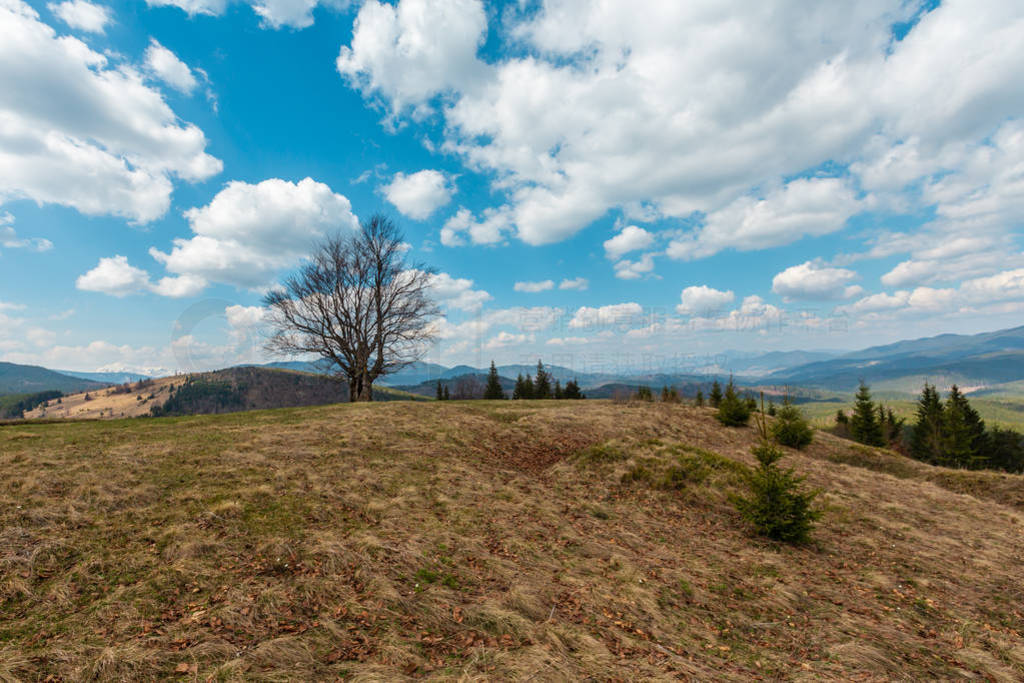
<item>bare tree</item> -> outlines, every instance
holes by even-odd
[[[429,321],[440,313],[430,294],[430,281],[433,271],[418,264],[405,264],[403,235],[386,216],[376,215],[363,223],[360,233],[331,235],[318,245],[307,263],[264,298],[264,304],[269,310],[269,321],[273,332],[265,345],[270,352],[281,354],[316,354],[330,364],[336,379],[348,381],[351,401],[371,401],[373,381],[418,360],[434,337]]]

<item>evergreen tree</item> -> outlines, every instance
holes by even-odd
[[[551,381],[550,374],[544,368],[542,362],[538,359],[536,376],[533,382],[533,387],[532,398],[539,399],[549,399],[552,397],[551,392]]]
[[[988,433],[988,457],[986,463],[987,467],[1017,474],[1024,473],[1024,437],[1016,431],[994,427]]]
[[[746,401],[741,399],[737,396],[732,378],[730,378],[724,394],[719,403],[716,417],[724,426],[745,426],[749,419],[751,411]]]
[[[584,398],[584,396],[581,392],[577,381],[574,379],[567,382],[564,391],[564,398],[575,400]]]
[[[733,498],[733,502],[743,517],[760,534],[776,540],[792,543],[801,543],[807,540],[814,523],[821,515],[821,511],[813,509],[812,504],[818,492],[803,490],[801,485],[805,478],[798,475],[791,469],[781,469],[777,463],[783,454],[776,446],[765,440],[753,451],[760,465],[748,476],[749,496]]]
[[[925,383],[922,393],[918,401],[916,416],[917,421],[912,430],[910,445],[910,454],[913,458],[933,464],[939,464],[943,457],[943,410],[937,390],[934,386]]]
[[[490,367],[486,386],[483,398],[487,400],[503,400],[507,397],[501,386],[500,379],[494,362],[492,359]]]
[[[902,448],[903,442],[903,431],[906,420],[905,418],[897,418],[891,408],[883,410],[885,411],[880,410],[880,423],[882,427],[883,439],[890,447],[897,448]]]
[[[641,385],[640,387],[639,385],[636,392],[633,396],[633,400],[642,401],[646,401],[648,402],[653,401],[653,395],[651,391],[650,387]]]
[[[969,468],[977,468],[983,465],[986,454],[985,443],[986,437],[984,424],[976,410],[971,407],[967,399],[955,384],[951,388],[944,409],[944,459],[949,466]]]
[[[722,389],[717,379],[713,383],[710,395],[710,405],[715,408],[718,408],[723,398]]]
[[[661,392],[660,400],[664,403],[670,402],[669,395],[670,397],[669,390],[667,385],[663,385]]]
[[[514,386],[512,398],[514,400],[519,400],[524,399],[525,383],[522,373],[519,373]]]
[[[553,395],[554,399],[559,400],[565,398],[563,388],[559,380],[557,378],[555,381]]]
[[[443,395],[442,382],[438,379],[436,387],[436,400],[443,400]]]
[[[701,389],[698,389],[696,394],[695,401],[695,405],[699,407],[704,407],[705,403],[704,395]]]
[[[882,432],[882,428],[877,418],[875,406],[872,400],[869,387],[862,381],[856,394],[854,410],[849,423],[850,435],[856,441],[867,445],[880,447],[885,445]]]
[[[529,375],[526,375],[523,382],[523,394],[522,398],[527,399],[532,399],[536,398],[535,386],[533,378]]]
[[[446,400],[444,401],[450,400],[449,386],[445,385],[443,391],[443,400]]]
[[[813,431],[800,410],[790,402],[787,395],[782,406],[777,412],[777,416],[770,429],[771,434],[775,441],[782,445],[799,449],[811,443],[813,436]]]

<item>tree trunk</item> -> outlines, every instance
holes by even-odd
[[[365,373],[349,380],[350,393],[349,402],[368,402],[373,400],[372,395],[372,381]]]

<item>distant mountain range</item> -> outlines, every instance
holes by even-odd
[[[825,391],[850,392],[864,379],[874,390],[900,394],[916,394],[925,380],[945,388],[955,382],[970,391],[1011,391],[1018,394],[1024,378],[1024,326],[974,335],[947,334],[847,352],[823,351],[797,351],[757,353],[727,351],[701,360],[683,372],[581,372],[560,365],[546,365],[547,370],[562,383],[575,378],[589,397],[603,397],[641,384],[653,387],[675,386],[688,396],[714,379],[725,380],[732,374],[740,385],[767,387],[787,386],[807,392]],[[146,378],[143,374],[60,372],[39,367],[0,363],[0,395],[56,390],[74,392]],[[486,375],[487,369],[462,365],[450,367],[428,362],[417,362],[381,380],[380,384],[432,397],[439,379],[453,389],[461,378],[463,391]],[[509,389],[517,375],[535,374],[535,365],[501,365],[497,368],[503,384]],[[262,366],[317,373],[327,371],[322,364],[301,361],[274,362]]]
[[[90,380],[97,382],[115,384],[123,384],[127,382],[136,382],[140,380],[149,379],[149,375],[131,372],[85,372],[62,370],[56,370],[55,372],[72,377]]]
[[[28,394],[54,390],[68,393],[102,388],[105,384],[100,382],[64,374],[38,366],[22,365],[4,362],[0,362],[0,395],[19,394]]]
[[[877,389],[917,393],[925,380],[940,385],[955,383],[971,388],[1004,384],[1024,379],[1024,326],[1015,328],[974,335],[945,334],[934,337],[903,341],[844,354],[834,358],[794,366],[777,371],[765,377],[763,381],[844,391],[853,390],[862,379]]]

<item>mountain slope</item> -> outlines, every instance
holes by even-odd
[[[873,385],[915,392],[925,380],[942,385],[954,383],[971,386],[995,385],[1024,379],[1024,327],[974,335],[943,335],[870,348],[846,354],[838,358],[802,365],[773,373],[764,379],[764,383],[786,383],[844,391],[853,390],[861,379]]]
[[[147,380],[126,387],[120,386],[63,396],[25,413],[25,419],[104,419],[147,416],[155,412],[162,415],[214,414],[273,408],[321,405],[348,401],[348,387],[319,375],[283,369],[247,366],[209,372]],[[375,401],[408,400],[425,400],[418,396],[387,387],[374,387]]]
[[[67,392],[83,391],[103,387],[105,383],[69,376],[38,366],[22,365],[5,362],[0,362],[0,395],[11,394],[29,394],[52,390]]]
[[[421,677],[436,680],[1020,680],[1024,675],[1024,495],[1024,477],[936,469],[822,434],[805,452],[788,452],[784,461],[821,489],[824,514],[808,547],[780,546],[752,537],[729,503],[752,463],[753,429],[723,429],[708,410],[679,406],[552,401],[344,405],[185,418],[0,427],[0,500],[19,502],[0,506],[0,674],[4,679],[387,680]]]

